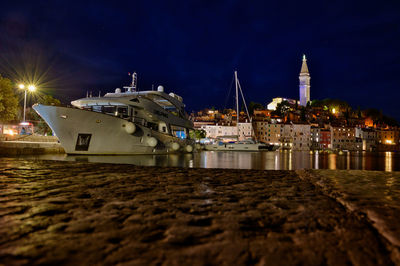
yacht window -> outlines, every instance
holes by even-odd
[[[101,112],[102,110],[102,106],[98,105],[96,106],[92,106],[92,110],[96,112]]]
[[[159,95],[153,94],[149,94],[145,97],[147,97],[154,102],[163,108],[163,109],[168,111],[177,116],[183,117],[182,116],[182,114],[176,106],[172,103],[166,99]]]
[[[129,101],[134,102],[140,103],[138,102],[140,101],[136,98],[134,98]]]
[[[182,139],[186,139],[187,137],[187,135],[184,127],[182,127],[171,125],[172,135],[174,136]]]
[[[147,122],[147,127],[148,127],[154,130],[158,130],[158,124],[150,122]]]
[[[116,111],[116,106],[103,106],[102,111],[103,109],[103,112],[107,114],[111,114],[114,115]]]
[[[122,118],[127,118],[129,117],[128,113],[128,109],[127,106],[122,106],[124,107],[117,107],[117,116],[121,117]]]

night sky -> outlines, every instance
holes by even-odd
[[[139,89],[144,90],[162,84],[168,92],[173,91],[182,96],[189,112],[212,106],[219,108],[233,107],[233,92],[228,96],[234,70],[237,70],[247,102],[253,101],[265,104],[278,96],[298,99],[298,79],[303,52],[307,56],[311,79],[311,99],[336,98],[346,100],[355,108],[375,107],[400,121],[399,95],[400,67],[400,1],[209,1],[9,1],[3,2],[0,11],[0,73],[17,81],[31,79],[38,83],[40,92],[50,94],[66,103],[76,98],[85,97],[87,91],[93,91],[93,95],[109,92],[130,82],[129,72],[137,71]]]

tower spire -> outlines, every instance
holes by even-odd
[[[300,75],[309,75],[308,67],[307,64],[307,60],[305,54],[303,54],[303,58],[301,70]]]

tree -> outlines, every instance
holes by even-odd
[[[346,108],[346,109],[343,113],[346,123],[347,126],[349,123],[349,119],[351,114],[351,110],[350,108]]]
[[[190,135],[191,139],[197,139],[199,140],[206,137],[206,131],[202,129],[201,130],[197,130],[197,129],[195,130],[190,132]]]
[[[260,108],[260,110],[264,108],[262,104],[255,102],[250,102],[249,107],[249,111],[250,115],[253,115],[254,114],[254,110],[259,110]]]
[[[275,115],[277,115],[281,117],[284,117],[288,111],[289,111],[291,107],[288,101],[283,101],[280,103],[278,103],[276,109],[273,113]]]
[[[300,119],[302,122],[306,122],[307,121],[306,112],[306,108],[302,108],[300,112]]]
[[[9,79],[5,78],[3,78],[0,74],[0,123],[3,123],[12,121],[16,119],[18,114],[18,98],[13,87],[12,83]]]
[[[357,111],[357,116],[359,119],[362,118],[362,114],[361,111],[360,106],[357,106],[357,110],[356,113]]]

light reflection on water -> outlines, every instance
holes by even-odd
[[[160,166],[214,168],[260,169],[265,170],[285,170],[308,169],[348,169],[369,170],[400,171],[400,153],[386,152],[375,153],[363,152],[355,152],[340,154],[332,154],[316,152],[312,153],[308,152],[294,151],[256,152],[230,152],[202,151],[202,152],[191,154],[150,155],[109,156],[78,156],[56,155],[26,156],[23,158],[29,158],[51,160],[82,161],[89,162],[130,164],[146,166]]]

